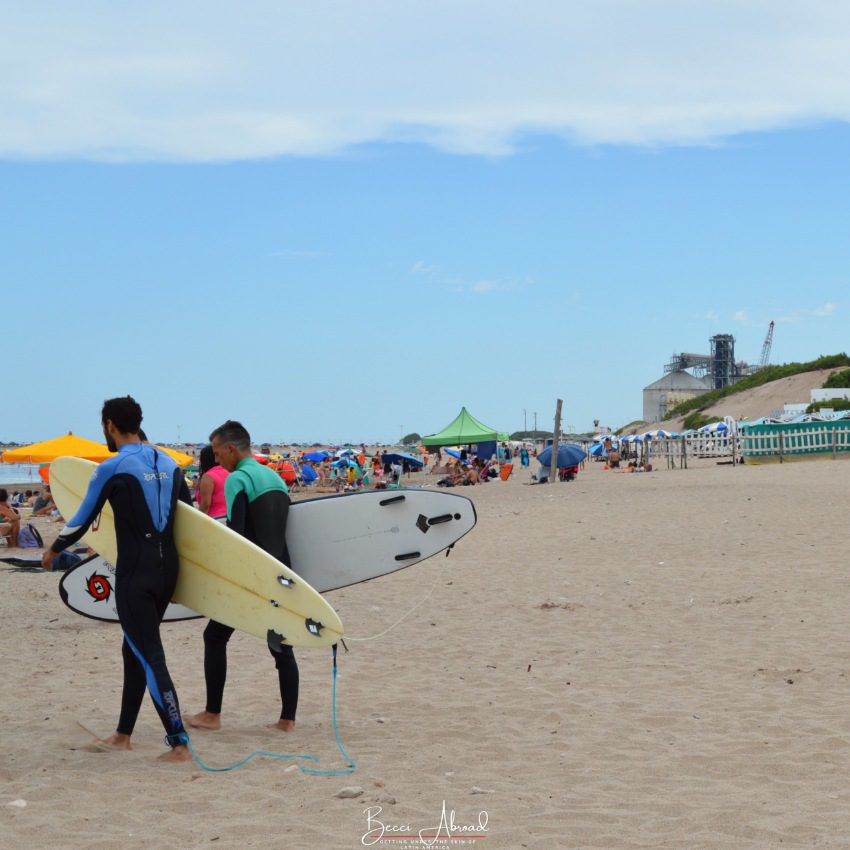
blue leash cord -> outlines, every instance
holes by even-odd
[[[321,760],[317,756],[300,754],[280,754],[263,751],[255,751],[239,761],[229,766],[217,768],[209,766],[202,761],[195,751],[187,733],[181,733],[179,740],[187,746],[197,765],[202,769],[208,772],[228,772],[241,767],[256,756],[278,759],[308,760],[317,763]],[[332,648],[333,656],[332,718],[335,741],[340,752],[348,764],[349,768],[334,770],[319,770],[298,765],[299,770],[303,773],[317,775],[336,775],[353,773],[356,769],[356,764],[345,751],[340,740],[336,715],[337,657],[337,647],[335,643]]]

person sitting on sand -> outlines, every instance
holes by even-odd
[[[10,547],[16,547],[20,528],[20,518],[16,511],[8,505],[8,491],[5,489],[0,489],[0,537],[6,537]]]
[[[57,510],[57,508],[51,494],[49,486],[46,486],[43,493],[38,495],[33,504],[33,516],[46,516]]]

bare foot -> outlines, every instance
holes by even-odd
[[[186,745],[179,745],[158,756],[157,760],[161,762],[172,763],[182,763],[194,761],[192,755]]]
[[[101,739],[97,738],[89,744],[85,745],[81,749],[87,752],[99,753],[115,751],[126,751],[133,750],[130,741],[130,736],[115,732],[106,739]]]
[[[276,722],[269,727],[271,728],[287,732],[292,732],[295,728],[295,720],[287,720],[281,719]]]
[[[221,715],[207,711],[203,711],[188,718],[187,722],[190,727],[212,730],[219,730],[221,727]]]

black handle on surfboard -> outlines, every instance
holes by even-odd
[[[428,519],[428,525],[431,526],[444,523],[449,522],[456,518],[459,518],[459,515],[446,514],[442,515]]]
[[[405,495],[398,495],[390,498],[379,500],[379,506],[387,506],[393,504],[402,502],[406,499]]]
[[[401,561],[415,559],[421,557],[421,553],[417,551],[418,552],[413,552],[396,555],[395,558],[396,561]]]

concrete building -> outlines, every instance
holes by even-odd
[[[708,375],[698,378],[688,372],[679,370],[668,373],[655,382],[645,387],[643,391],[643,419],[647,422],[657,422],[666,418],[668,411],[680,403],[694,397],[710,391],[713,387],[712,375]]]
[[[811,402],[820,402],[829,401],[833,399],[850,399],[850,389],[846,388],[820,388],[811,390]]]

